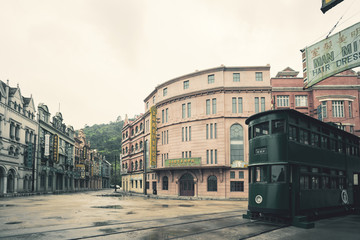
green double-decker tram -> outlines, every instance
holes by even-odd
[[[337,128],[335,124],[325,123],[294,110],[287,109],[269,111],[256,114],[248,118],[245,123],[249,126],[249,201],[248,212],[244,217],[254,219],[284,220],[294,225],[307,228],[313,227],[314,223],[310,222],[311,219],[320,216],[359,209],[360,205],[360,195],[359,180],[360,172],[359,137]]]

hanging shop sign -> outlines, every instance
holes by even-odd
[[[304,81],[304,88],[307,88],[325,79],[343,71],[360,66],[360,22],[359,22],[313,45],[302,50],[303,69]]]
[[[45,145],[44,156],[48,157],[50,154],[50,134],[46,134],[45,137]]]
[[[27,157],[26,166],[30,168],[32,167],[33,163],[33,152],[34,154],[33,147],[33,143],[28,143],[27,150]]]
[[[155,168],[156,167],[157,147],[157,142],[156,135],[157,125],[156,118],[157,110],[155,106],[152,106],[150,109],[150,125],[151,123],[150,130],[150,166],[151,168]]]
[[[53,136],[53,162],[55,163],[59,163],[59,138],[57,134],[56,134],[54,135]]]

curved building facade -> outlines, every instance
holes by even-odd
[[[146,179],[152,179],[153,183],[146,183],[149,187],[149,192],[161,195],[184,196],[189,196],[209,198],[248,198],[248,173],[247,169],[248,157],[248,131],[245,122],[246,118],[256,113],[271,109],[270,65],[255,67],[227,67],[223,66],[192,73],[170,80],[156,87],[154,91],[145,99],[145,117],[156,111],[156,123],[150,122],[150,132],[156,129],[156,139],[149,138],[149,170],[147,174],[154,177],[147,176]],[[156,153],[154,157],[151,153],[152,147]],[[155,140],[157,146],[153,146]]]

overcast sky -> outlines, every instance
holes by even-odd
[[[320,10],[322,0],[179,0],[149,0],[145,1],[123,0],[0,0],[0,79],[5,82],[9,78],[11,88],[19,84],[23,96],[28,97],[32,94],[36,106],[40,103],[46,104],[53,116],[60,109],[65,123],[79,129],[87,125],[106,123],[116,120],[117,116],[124,118],[126,113],[130,117],[144,112],[144,99],[154,90],[157,85],[176,77],[223,64],[227,66],[263,66],[270,63],[272,77],[288,66],[301,72],[301,54],[299,50],[325,38],[337,21],[343,16],[334,33],[352,25],[360,20],[360,0],[346,0],[324,14]]]

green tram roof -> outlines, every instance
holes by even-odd
[[[343,134],[359,138],[359,137],[353,134],[340,129],[336,127],[335,123],[329,122],[324,122],[317,119],[309,116],[293,109],[279,109],[275,110],[271,110],[255,114],[246,119],[245,123],[248,125],[252,121],[261,117],[274,114],[276,115],[277,113],[291,115],[296,117],[308,119],[310,121],[314,122],[319,125],[334,131],[338,132],[342,132]]]

